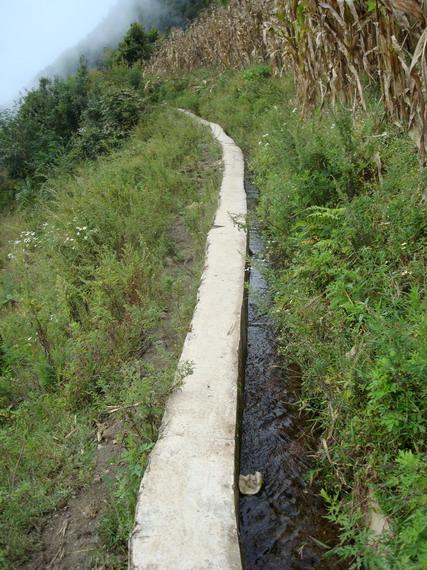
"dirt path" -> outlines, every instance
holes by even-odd
[[[111,420],[110,424],[99,425],[97,431],[98,447],[96,453],[96,462],[91,483],[80,490],[67,504],[60,507],[52,516],[42,532],[40,542],[40,549],[31,560],[22,566],[22,570],[36,570],[50,568],[65,570],[89,570],[95,568],[102,569],[103,565],[97,566],[95,558],[101,547],[100,539],[98,533],[98,525],[106,507],[106,498],[108,494],[108,489],[114,481],[119,467],[115,461],[124,450],[118,438],[121,430],[121,425]]]

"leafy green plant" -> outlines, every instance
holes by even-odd
[[[102,83],[96,92],[90,97],[88,105],[83,115],[77,135],[74,140],[74,152],[84,158],[95,158],[99,155],[104,154],[121,142],[138,121],[138,117],[143,109],[143,102],[139,95],[132,89],[109,85],[103,93]]]

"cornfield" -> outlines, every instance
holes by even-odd
[[[150,71],[155,73],[189,71],[202,67],[242,68],[255,63],[269,63],[277,75],[289,70],[294,75],[299,99],[306,109],[315,104],[342,101],[354,108],[366,106],[366,90],[373,86],[379,91],[387,112],[400,127],[411,132],[417,140],[421,161],[425,164],[427,140],[427,0],[330,0],[322,2],[311,0],[231,0],[227,7],[206,12],[185,31],[174,31],[163,45],[150,65]]]
[[[198,20],[185,30],[175,30],[160,50],[151,65],[152,72],[175,72],[180,70],[191,71],[200,67],[218,66],[236,68],[244,67],[254,62],[262,62],[269,59],[269,42],[263,40],[266,27],[266,23],[273,13],[274,7],[274,0],[232,0],[227,7],[205,12]]]

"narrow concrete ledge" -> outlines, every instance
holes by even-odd
[[[214,225],[208,235],[205,267],[190,331],[186,339],[180,361],[182,365],[191,363],[192,373],[184,379],[183,386],[170,397],[163,421],[160,438],[153,450],[141,485],[136,514],[136,525],[130,540],[130,558],[129,565],[132,570],[203,570],[207,569],[238,570],[242,569],[237,526],[235,472],[239,366],[247,239],[246,233],[235,220],[244,221],[246,214],[246,198],[244,186],[244,164],[242,152],[218,125],[208,123],[192,115],[194,119],[208,125],[223,148],[224,174],[220,195],[220,202]]]

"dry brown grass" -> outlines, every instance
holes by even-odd
[[[379,88],[386,110],[398,124],[416,135],[422,161],[426,159],[427,101],[427,0],[329,0],[322,2],[311,0],[231,0],[228,7],[207,12],[185,31],[175,31],[160,49],[149,68],[155,73],[193,70],[200,67],[216,67],[241,68],[254,63],[265,62],[270,63],[277,74],[289,69],[294,73],[299,97],[305,108],[328,101],[343,100],[354,108],[366,105],[366,85],[375,84]]]

